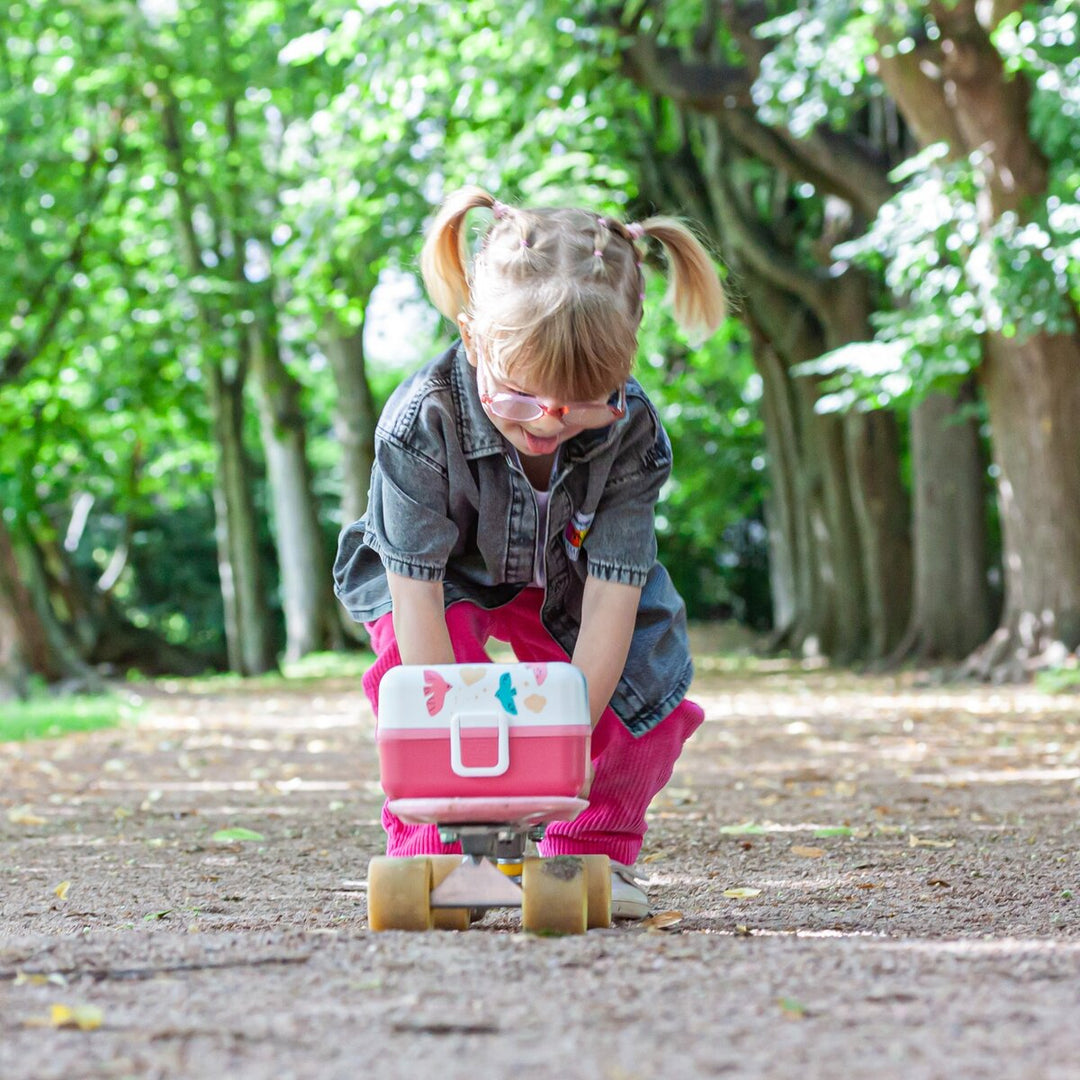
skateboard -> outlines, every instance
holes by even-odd
[[[576,795],[583,785],[589,750],[589,713],[583,675],[568,663],[532,664],[441,665],[427,668],[403,666],[386,673],[380,692],[379,748],[381,778],[390,810],[405,823],[436,825],[443,844],[460,843],[462,854],[403,857],[378,856],[370,861],[368,873],[368,923],[372,930],[464,929],[491,908],[519,908],[522,929],[536,933],[569,934],[611,925],[611,873],[607,855],[537,857],[526,854],[527,843],[539,841],[548,822],[573,820],[589,803]]]

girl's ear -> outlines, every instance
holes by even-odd
[[[462,312],[458,314],[456,321],[461,334],[462,341],[464,345],[468,362],[475,368],[477,365],[477,359],[475,351],[473,347],[473,339],[471,327],[471,321],[469,317],[466,313]]]

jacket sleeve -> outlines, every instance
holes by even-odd
[[[458,529],[450,517],[447,470],[436,441],[414,426],[407,439],[386,433],[377,439],[368,508],[364,518],[364,543],[378,553],[385,569],[398,575],[421,580],[442,580],[449,557],[457,541]]]

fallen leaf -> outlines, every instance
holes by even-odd
[[[936,848],[951,848],[955,846],[955,840],[948,840],[944,841],[929,839],[921,839],[913,834],[909,836],[909,846],[914,848],[918,846]]]
[[[76,1028],[83,1031],[95,1030],[101,1027],[103,1020],[103,1011],[99,1007],[91,1005],[82,1005],[70,1006],[53,1004],[50,1010],[49,1024],[53,1027],[60,1028]]]
[[[54,893],[59,899],[63,900],[66,899],[71,883],[69,880],[64,880],[54,888]]]
[[[28,804],[25,804],[8,810],[7,815],[8,820],[11,824],[33,826],[47,824],[47,820],[33,813],[32,807]]]
[[[761,894],[762,890],[754,888],[730,888],[723,891],[723,895],[728,898],[740,899],[751,898],[755,897]]]
[[[746,834],[759,835],[764,834],[765,830],[762,826],[752,823],[745,823],[745,824],[726,826],[720,826],[719,833],[727,835],[742,835]]]
[[[663,860],[668,857],[669,852],[665,851],[656,851],[642,857],[640,861],[644,863],[651,863]]]
[[[825,849],[817,847],[810,847],[799,845],[795,845],[790,848],[791,853],[797,856],[814,859],[823,857],[826,853]]]
[[[255,831],[239,827],[219,830],[212,835],[211,839],[215,841],[227,842],[240,841],[262,841],[265,839],[263,835]]]
[[[806,1006],[795,999],[786,997],[778,998],[778,1003],[786,1018],[793,1019],[801,1019],[805,1018],[807,1010]]]
[[[827,827],[819,829],[814,832],[814,838],[819,839],[840,836],[852,836],[852,829],[848,826],[837,826],[833,827]]]
[[[171,909],[167,909],[148,913],[143,916],[144,921],[162,920],[171,914]]]
[[[669,929],[681,923],[683,916],[682,912],[672,910],[658,913],[643,920],[639,925],[647,928],[658,929]]]

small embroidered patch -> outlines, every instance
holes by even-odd
[[[571,561],[577,561],[583,543],[591,527],[595,514],[575,514],[568,523],[564,535],[568,555]]]

